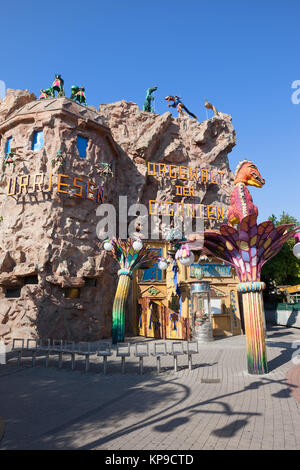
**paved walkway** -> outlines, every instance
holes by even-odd
[[[115,358],[109,363],[108,376],[102,375],[102,362],[93,361],[90,371],[85,375],[83,360],[78,365],[77,370],[71,372],[69,360],[65,362],[62,369],[57,369],[57,359],[53,358],[48,369],[44,368],[44,359],[40,357],[35,368],[31,368],[29,358],[24,360],[21,367],[17,367],[15,359],[0,367],[0,414],[5,422],[5,432],[0,444],[0,449],[146,449],[169,450],[210,449],[300,449],[300,367],[291,362],[293,352],[292,343],[300,340],[300,329],[274,327],[269,331],[267,342],[270,373],[263,376],[249,376],[246,370],[245,337],[241,336],[223,339],[200,347],[199,354],[194,359],[194,368],[192,372],[188,370],[185,357],[179,358],[179,370],[176,375],[172,369],[172,358],[162,360],[162,374],[156,374],[154,358],[145,360],[145,372],[143,376],[138,375],[138,363],[134,357],[129,361],[126,375],[121,375],[120,361]]]

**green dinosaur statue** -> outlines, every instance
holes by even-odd
[[[64,80],[62,78],[60,74],[55,74],[55,79],[52,85],[53,95],[54,97],[54,93],[56,90],[57,94],[58,92],[57,97],[61,97],[65,96],[64,87],[63,89],[64,84]]]
[[[150,112],[154,112],[154,108],[151,105],[154,100],[154,98],[155,97],[151,96],[153,92],[157,90],[158,87],[154,86],[156,87],[151,87],[147,89],[147,92],[145,101],[143,107],[143,111]]]
[[[53,97],[54,97],[54,95],[52,87],[50,87],[46,89],[41,89],[40,92],[41,93],[39,99],[47,99]]]
[[[70,98],[75,101],[77,101],[81,104],[87,105],[86,100],[85,89],[83,86],[81,87],[73,85],[71,88],[71,96]]]

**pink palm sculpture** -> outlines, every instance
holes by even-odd
[[[240,224],[237,229],[227,225],[222,225],[219,231],[205,231],[204,236],[204,250],[208,253],[230,265],[234,268],[240,281],[237,288],[242,294],[247,348],[248,371],[252,374],[263,374],[268,372],[268,368],[265,341],[265,330],[263,318],[264,314],[262,294],[265,284],[260,281],[261,269],[264,264],[279,252],[283,244],[290,238],[294,236],[299,227],[292,228],[295,224],[287,224],[276,227],[270,220],[257,225],[258,211],[246,186],[251,185],[261,187],[264,183],[255,165],[251,162],[245,160],[238,165],[234,182],[236,186],[231,197],[231,205],[228,211],[228,218],[231,225]],[[196,239],[189,244],[192,250],[202,249],[203,242]]]

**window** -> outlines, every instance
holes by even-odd
[[[96,287],[97,281],[97,279],[95,278],[90,278],[84,277],[83,279],[85,282],[85,287]]]
[[[78,288],[65,288],[64,291],[65,298],[71,298],[69,299],[79,298],[80,296],[80,289]]]
[[[6,155],[11,152],[11,147],[12,137],[9,137],[6,142],[5,147],[5,155]]]
[[[5,296],[7,298],[19,298],[21,295],[21,288],[15,288],[9,289],[10,288],[6,289]]]
[[[36,152],[42,149],[42,148],[44,144],[44,136],[43,131],[38,131],[34,132],[32,144],[32,150]]]
[[[88,141],[88,139],[80,136],[77,136],[77,146],[79,153],[79,154],[81,158],[86,158],[86,152]]]
[[[31,276],[26,276],[24,279],[24,285],[38,284],[38,279],[37,275],[33,275]]]
[[[163,275],[162,271],[158,267],[158,263],[155,263],[153,266],[147,269],[143,270],[141,281],[162,281]],[[160,248],[154,248],[150,250],[153,251],[157,252],[160,257],[162,254],[162,249]]]

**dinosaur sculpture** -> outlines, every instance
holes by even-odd
[[[152,101],[154,101],[154,96],[151,96],[153,92],[157,90],[158,87],[156,85],[155,87],[151,87],[147,89],[147,92],[145,101],[143,107],[143,111],[150,112],[154,113],[154,109],[152,106]]]
[[[52,87],[50,87],[46,89],[41,89],[40,92],[41,93],[39,97],[39,99],[47,99],[53,97],[54,95],[53,96],[53,91]]]
[[[74,86],[74,84],[71,88],[71,99],[78,102],[78,103],[86,105],[87,104],[86,102],[85,87],[81,86],[83,87]]]
[[[258,216],[258,209],[253,203],[251,195],[246,186],[248,185],[252,186],[261,187],[265,184],[265,180],[261,176],[256,166],[253,162],[246,160],[242,160],[238,165],[236,169],[234,182],[235,188],[231,194],[230,205],[228,212],[228,220],[231,226],[239,224],[243,218],[250,215],[254,215]]]
[[[253,374],[268,374],[268,367],[265,334],[264,309],[262,292],[266,286],[261,280],[261,270],[264,264],[278,253],[287,240],[294,237],[300,226],[296,227],[292,224],[287,224],[276,226],[270,220],[257,224],[258,209],[254,205],[246,185],[261,187],[266,183],[259,173],[256,166],[251,161],[245,160],[239,163],[236,170],[234,182],[236,186],[231,195],[231,205],[228,212],[229,225],[222,225],[219,230],[204,231],[204,240],[195,238],[195,233],[188,244],[193,251],[200,250],[229,265],[234,269],[240,281],[236,287],[242,298],[247,349],[248,373]],[[239,224],[237,228],[232,228],[234,224]]]
[[[208,109],[212,109],[214,113],[215,116],[219,115],[218,111],[217,110],[214,105],[213,105],[205,99],[205,103],[204,106]]]
[[[186,106],[182,103],[181,98],[176,95],[173,96],[171,95],[165,98],[166,101],[170,101],[174,102],[172,104],[168,104],[169,107],[177,108],[178,113],[183,113],[184,111],[188,114],[195,119],[197,119],[197,116],[190,112]]]
[[[64,90],[63,85],[64,87],[64,81],[61,76],[60,74],[55,74],[55,79],[52,85],[52,94],[53,98],[55,95],[54,93],[56,90],[57,94],[58,92],[57,97],[59,97],[65,96]]]

